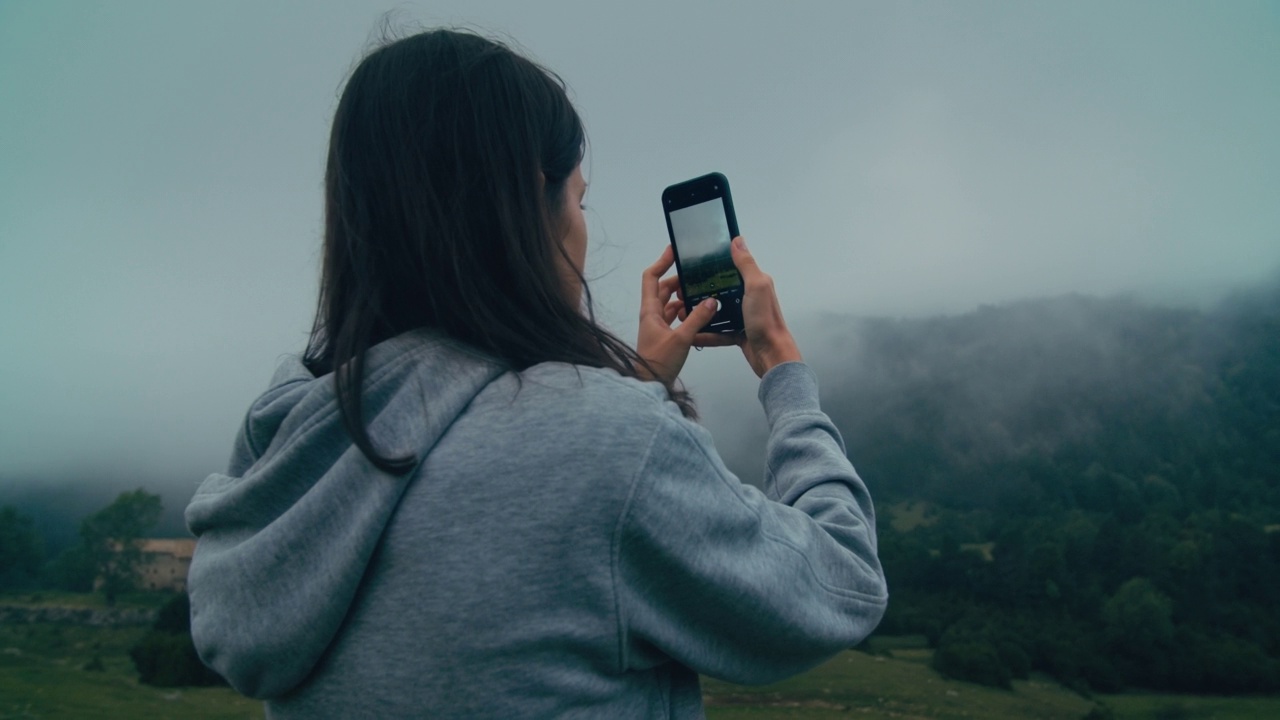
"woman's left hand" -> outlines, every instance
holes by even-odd
[[[642,276],[642,293],[638,337],[636,347],[638,354],[651,364],[660,377],[656,378],[670,384],[677,378],[687,358],[691,346],[724,346],[737,344],[737,338],[714,333],[699,333],[716,314],[716,300],[706,299],[690,313],[686,313],[682,297],[680,297],[678,276],[662,277],[674,264],[674,254],[669,244],[659,259],[645,270]],[[682,323],[673,329],[672,324],[678,318]]]

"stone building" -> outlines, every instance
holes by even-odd
[[[185,592],[187,575],[196,543],[196,539],[147,539],[140,541],[143,558],[138,575],[138,588],[145,590],[171,590],[177,592]]]

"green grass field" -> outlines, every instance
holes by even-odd
[[[1105,696],[1104,701],[1113,711],[1117,720],[1141,719],[1146,720],[1258,720],[1280,718],[1280,698],[1272,697],[1213,697],[1142,694]]]
[[[1011,692],[946,680],[927,667],[930,655],[921,638],[876,638],[873,645],[879,655],[849,651],[807,673],[772,686],[742,687],[704,678],[704,695],[710,720],[789,718],[815,720],[831,718],[993,718],[1081,719],[1098,704],[1043,678],[1015,682]],[[33,719],[69,719],[135,720],[141,718],[196,720],[250,720],[264,718],[263,706],[226,688],[156,688],[139,684],[127,650],[144,634],[146,628],[99,628],[45,624],[0,626],[0,720]],[[1243,720],[1280,718],[1280,698],[1214,698],[1133,694],[1100,697],[1118,720],[1193,720],[1204,718]]]
[[[1088,699],[1044,676],[1014,682],[1012,692],[948,680],[929,668],[930,653],[922,637],[873,639],[876,656],[850,650],[804,674],[771,686],[743,687],[703,678],[708,720],[734,720],[754,718],[794,718],[800,720],[826,720],[830,718],[901,718],[940,720],[961,719],[1021,720],[1027,718],[1081,720],[1096,708],[1109,710],[1116,720],[1273,720],[1280,717],[1280,697],[1241,697],[1225,698],[1147,694],[1106,695]]]
[[[761,687],[740,687],[705,678],[704,693],[709,720],[735,720],[739,718],[801,718],[815,720],[840,717],[891,718],[1032,718],[1081,720],[1096,704],[1044,678],[1015,682],[1012,693],[944,679],[928,668],[928,650],[902,649],[890,657],[848,651],[809,672],[778,684]]]
[[[692,297],[709,293],[731,287],[737,287],[740,283],[736,269],[728,269],[696,282],[687,283],[686,290],[688,296]]]
[[[146,632],[146,627],[102,628],[46,624],[0,625],[0,720],[39,718],[43,720],[78,720],[89,718],[108,720],[135,720],[142,718],[185,720],[239,720],[264,718],[261,703],[243,697],[228,688],[156,688],[140,684],[127,650]],[[102,669],[89,669],[97,660]]]

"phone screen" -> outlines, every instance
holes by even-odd
[[[731,237],[723,201],[719,197],[690,206],[670,211],[671,230],[680,260],[680,273],[688,305],[695,305],[706,297],[716,297],[726,302],[722,296],[741,289],[742,281],[730,254]]]
[[[666,187],[662,196],[668,228],[686,309],[691,312],[695,306],[708,298],[715,298],[719,305],[715,314],[702,332],[735,333],[743,330],[742,302],[744,289],[743,280],[732,259],[730,246],[732,238],[738,233],[736,216],[727,178],[722,173],[712,173]]]

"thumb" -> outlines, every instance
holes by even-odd
[[[692,310],[676,331],[683,335],[688,342],[692,343],[693,337],[707,325],[714,316],[717,309],[717,302],[713,297],[704,300]]]

